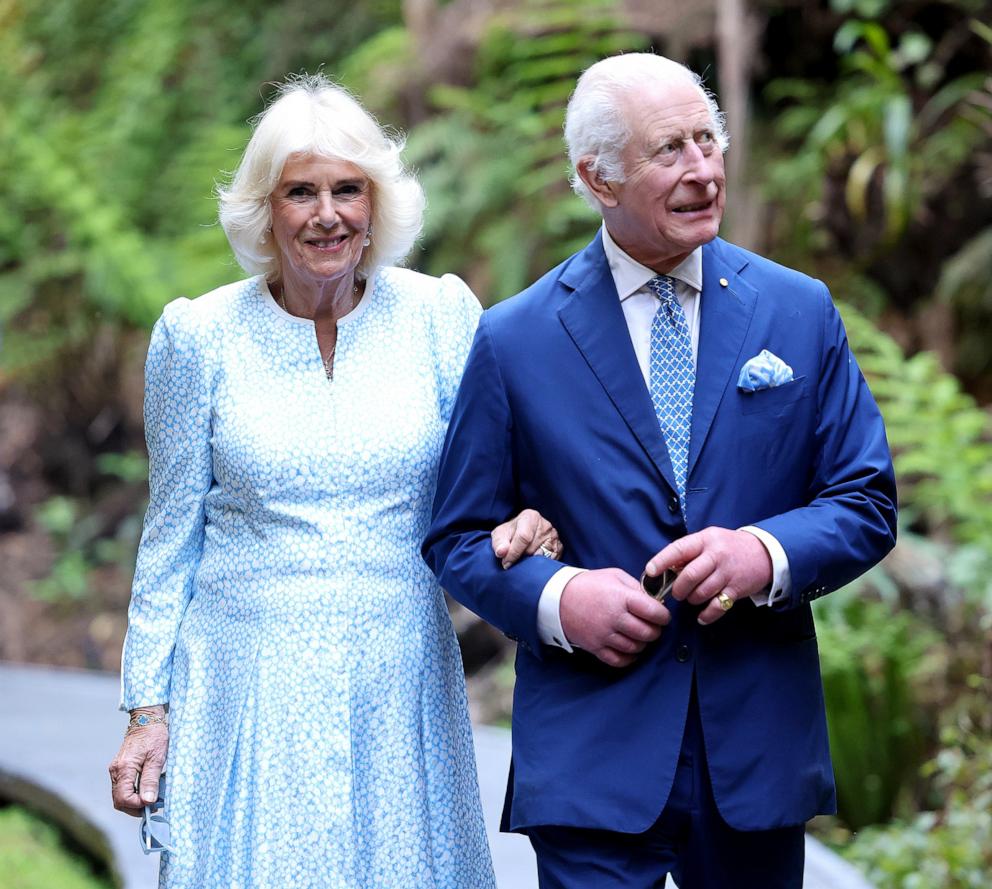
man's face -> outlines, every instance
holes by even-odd
[[[624,183],[608,183],[612,198],[603,203],[603,218],[612,237],[630,256],[658,272],[669,271],[696,248],[716,238],[723,213],[725,197],[725,170],[709,107],[698,89],[687,83],[651,85],[628,95],[624,110],[633,132],[621,155],[627,177]]]

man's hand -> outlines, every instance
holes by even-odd
[[[612,568],[585,572],[577,575],[566,584],[562,593],[559,610],[563,630],[569,643],[591,653],[604,663],[614,667],[628,667],[648,643],[658,638],[672,617],[666,607],[646,594],[635,579],[620,569]]]
[[[525,509],[512,519],[496,527],[491,533],[491,542],[494,553],[500,560],[504,569],[511,567],[524,555],[535,555],[540,551],[542,546],[551,554],[550,558],[558,559],[563,550],[557,531],[540,513],[532,509]]]
[[[772,563],[766,549],[756,536],[748,532],[715,527],[711,527],[681,538],[668,545],[647,563],[645,572],[653,577],[668,568],[674,568],[680,572],[671,592],[674,597],[698,605],[708,603],[699,615],[698,622],[704,625],[712,623],[727,613],[717,597],[722,593],[734,601],[753,595],[768,586],[772,578]]]

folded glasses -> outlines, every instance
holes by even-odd
[[[640,579],[640,584],[642,588],[646,593],[661,602],[670,592],[678,575],[674,569],[669,568],[664,570],[661,574],[654,576],[648,576],[645,572]]]
[[[165,799],[166,777],[163,771],[159,780],[158,797],[154,803],[144,806],[139,828],[139,836],[142,852],[146,855],[163,852],[174,852],[170,842],[170,827],[165,813]]]

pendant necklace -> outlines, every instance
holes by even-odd
[[[323,369],[328,380],[333,380],[333,369],[337,343],[337,333],[335,339],[326,357],[322,359]],[[359,300],[359,285],[357,282],[353,285],[351,304],[347,314],[354,310]],[[285,301],[284,290],[280,289],[277,299],[278,305],[288,314],[293,314],[289,312]]]

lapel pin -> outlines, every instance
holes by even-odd
[[[721,287],[727,287],[729,283],[727,279],[725,278],[720,278],[719,281]]]

